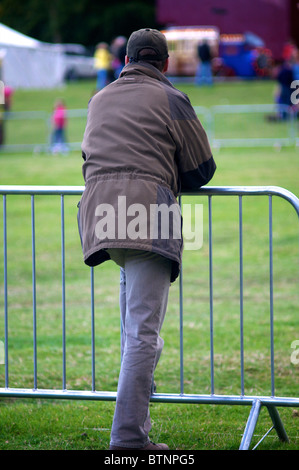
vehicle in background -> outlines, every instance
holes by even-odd
[[[265,47],[264,41],[254,34],[252,33],[245,33],[243,34],[221,34],[219,45],[219,60],[220,66],[217,72],[215,69],[215,74],[225,76],[235,76],[247,78],[254,77],[267,77],[271,76],[273,64],[273,60],[271,51]]]
[[[94,61],[93,54],[91,54],[85,46],[78,44],[59,44],[58,47],[61,51],[63,55],[64,76],[65,80],[73,80],[85,78],[96,78],[96,71],[94,67]]]
[[[177,76],[190,77],[195,76],[199,62],[198,51],[198,46],[205,41],[209,44],[213,56],[212,65],[213,75],[220,77],[242,77],[246,78],[255,77],[270,77],[273,64],[272,54],[270,50],[265,47],[263,40],[253,33],[235,34],[220,34],[218,28],[211,26],[193,26],[191,27],[170,27],[162,31],[166,38],[168,45],[170,60],[167,74],[171,76]]]
[[[169,59],[168,75],[179,76],[194,76],[198,65],[198,46],[202,41],[207,41],[210,47],[213,52],[213,56],[218,56],[219,32],[218,28],[201,26],[197,27],[171,27],[161,31],[165,36],[168,44],[169,54]]]

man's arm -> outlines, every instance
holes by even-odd
[[[195,190],[208,183],[212,178],[216,169],[216,165],[214,160],[206,133],[192,108],[193,114],[190,112],[189,119],[181,119],[173,121],[174,137],[177,147],[176,160],[179,172],[181,191],[186,190]]]

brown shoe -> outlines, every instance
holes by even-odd
[[[110,446],[109,450],[123,450],[121,451],[130,450],[134,450],[138,451],[141,450],[156,451],[160,451],[169,450],[169,448],[166,444],[160,443],[156,444],[150,441],[147,445],[141,448],[130,448],[114,446]]]

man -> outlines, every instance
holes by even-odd
[[[207,41],[204,39],[203,43],[198,46],[198,56],[201,62],[198,64],[196,76],[196,83],[200,85],[205,84],[211,85],[213,83],[212,68],[212,55],[210,47]]]
[[[87,123],[82,145],[83,159],[83,173],[86,184],[79,208],[78,218],[85,264],[95,266],[110,258],[121,266],[120,301],[122,328],[122,356],[115,411],[111,434],[110,450],[167,450],[168,446],[164,444],[153,444],[149,439],[150,424],[149,407],[153,374],[163,346],[163,341],[159,336],[167,305],[169,287],[179,274],[182,252],[181,220],[176,197],[179,192],[186,189],[197,189],[211,179],[216,168],[206,135],[186,95],[174,88],[164,75],[168,66],[168,51],[165,36],[157,30],[147,28],[132,33],[127,44],[126,64],[117,80],[93,97],[89,105]],[[169,217],[169,224],[165,223],[165,217]]]

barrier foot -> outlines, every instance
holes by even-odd
[[[284,442],[289,442],[289,439],[282,422],[279,414],[278,411],[275,406],[267,405],[267,408],[272,421],[274,427],[280,440]]]
[[[239,449],[240,450],[249,450],[250,445],[257,422],[261,408],[262,402],[258,399],[253,401],[252,406],[247,422]],[[273,426],[258,443],[254,448],[255,449],[270,432],[274,427],[280,440],[284,442],[289,442],[289,439],[285,430],[284,426],[282,422],[279,414],[275,406],[271,405],[266,405],[273,424]]]
[[[249,448],[253,435],[259,415],[261,407],[262,404],[260,400],[254,400],[252,406],[247,422],[244,432],[242,440],[240,445],[239,450],[249,450]]]

